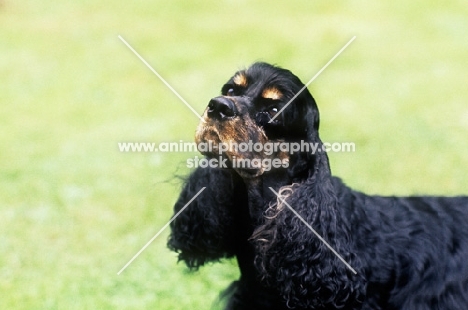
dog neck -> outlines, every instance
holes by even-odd
[[[290,185],[291,181],[289,177],[286,169],[277,169],[273,171],[268,171],[257,177],[251,178],[242,178],[246,186],[248,195],[248,204],[251,221],[254,227],[255,227],[263,223],[265,209],[266,211],[269,206],[270,202],[276,201],[277,198],[275,193],[270,188],[277,192],[283,186]]]

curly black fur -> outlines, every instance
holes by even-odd
[[[468,256],[468,197],[392,197],[370,196],[352,190],[331,174],[326,152],[300,152],[292,154],[274,154],[282,158],[287,157],[288,167],[268,171],[236,168],[222,169],[196,169],[189,177],[175,207],[175,213],[203,187],[208,187],[172,224],[169,245],[190,268],[197,268],[205,263],[227,257],[237,257],[242,277],[233,284],[226,294],[228,298],[226,309],[435,309],[468,309],[468,265],[464,261]],[[291,142],[302,140],[322,145],[319,135],[319,114],[315,101],[307,90],[301,93],[274,122],[268,122],[276,110],[282,108],[304,84],[289,71],[263,63],[257,63],[248,69],[237,72],[223,87],[222,96],[213,99],[204,115],[206,123],[200,124],[197,134],[197,141],[222,140],[286,141]],[[286,203],[296,210],[305,221],[352,267],[356,274],[349,268],[287,207]],[[231,160],[238,157],[265,159],[259,154],[227,153],[222,155]],[[270,187],[281,194],[279,199],[270,191]],[[238,124],[251,124],[247,131]],[[215,153],[206,152],[207,157],[214,157]]]

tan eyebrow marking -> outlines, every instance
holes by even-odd
[[[283,95],[277,88],[271,87],[267,87],[269,88],[264,89],[262,93],[262,97],[266,99],[270,99],[277,100],[281,99],[283,96]]]
[[[235,75],[233,79],[233,81],[236,85],[244,87],[248,86],[247,85],[247,80],[246,76],[242,73],[238,73],[240,74]]]

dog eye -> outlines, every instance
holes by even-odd
[[[268,112],[269,112],[270,116],[272,117],[276,115],[278,113],[279,109],[275,107],[271,107],[273,108],[270,108]]]
[[[235,92],[233,88],[229,88],[226,93],[227,96],[234,96],[235,94]]]

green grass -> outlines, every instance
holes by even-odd
[[[168,231],[157,239],[118,277],[117,272],[168,220],[180,186],[177,176],[186,174],[185,159],[193,154],[119,153],[116,143],[124,141],[167,142],[192,139],[198,119],[117,39],[120,34],[200,113],[210,98],[218,94],[220,86],[236,70],[258,60],[268,61],[292,69],[305,83],[355,34],[358,39],[309,86],[321,109],[321,135],[324,140],[356,142],[356,153],[330,154],[332,169],[352,187],[371,193],[394,194],[467,194],[468,170],[468,90],[465,83],[468,66],[468,8],[462,0],[439,3],[395,1],[387,4],[352,1],[305,1],[286,2],[206,1],[201,3],[177,1],[98,2],[85,0],[71,2],[6,0],[0,2],[0,189],[0,309],[209,309],[219,292],[239,275],[234,261],[207,266],[196,273],[190,273],[165,246]]]

